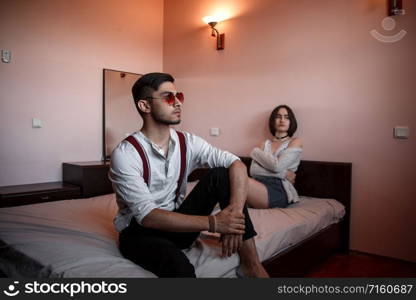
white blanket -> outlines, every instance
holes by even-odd
[[[112,222],[117,210],[114,193],[102,196],[85,199],[67,200],[0,209],[0,238],[5,244],[1,245],[1,254],[5,251],[16,250],[38,263],[37,275],[51,277],[155,277],[155,275],[134,264],[121,256],[117,245],[118,235],[113,226]],[[300,202],[283,209],[248,209],[258,235],[255,239],[260,259],[263,261],[271,257],[341,219],[345,212],[343,205],[334,200],[300,197]],[[217,235],[204,232],[191,249],[183,250],[196,268],[197,277],[235,277],[235,270],[239,263],[238,254],[225,259],[220,257],[221,250]],[[7,270],[7,275],[25,276],[25,269],[19,257],[18,265],[3,254],[0,258],[0,269]]]

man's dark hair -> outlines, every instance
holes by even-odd
[[[291,138],[297,129],[297,121],[294,114],[292,110],[289,106],[285,105],[278,105],[272,112],[269,119],[269,129],[272,135],[275,136],[276,131],[275,126],[275,122],[278,112],[281,108],[285,108],[287,110],[289,118],[290,124],[288,130],[288,134]]]
[[[174,82],[174,78],[170,74],[164,73],[158,73],[149,73],[142,76],[136,81],[132,88],[132,93],[135,105],[140,115],[142,115],[142,113],[139,109],[137,104],[139,100],[144,99],[151,99],[153,92],[158,90],[160,85],[165,82]]]

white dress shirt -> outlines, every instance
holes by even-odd
[[[203,166],[214,167],[229,167],[238,157],[226,151],[214,147],[198,136],[184,132],[187,148],[187,160],[184,180],[175,207],[175,194],[179,177],[181,156],[179,141],[176,131],[170,128],[170,141],[167,158],[164,154],[162,149],[152,142],[140,131],[133,134],[142,147],[148,160],[150,170],[149,175],[149,187],[143,179],[143,163],[137,150],[127,141],[123,141],[112,151],[109,176],[116,194],[117,203],[119,208],[118,213],[114,220],[116,230],[120,232],[129,225],[133,216],[140,225],[143,218],[156,208],[172,211],[183,202],[186,192],[186,184],[188,175],[195,169]]]

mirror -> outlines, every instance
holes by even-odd
[[[123,139],[139,129],[141,126],[142,121],[135,107],[131,91],[132,86],[141,75],[133,73],[108,69],[103,69],[103,156],[104,160],[108,160],[110,157],[113,150]]]

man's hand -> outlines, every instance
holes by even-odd
[[[244,234],[245,226],[245,217],[243,213],[237,210],[233,209],[233,206],[228,206],[215,215],[216,221],[216,232],[224,234],[235,234],[240,235]]]
[[[241,161],[237,160],[231,164],[229,169],[230,187],[230,204],[219,213],[216,215],[217,225],[217,229],[216,231],[221,233],[222,251],[222,256],[229,256],[233,253],[237,252],[242,245],[242,236],[245,231],[245,223],[243,210],[247,196],[248,188],[248,179],[246,166]]]
[[[292,183],[293,185],[295,182],[296,174],[292,171],[288,170],[286,172],[286,179]]]
[[[241,247],[243,242],[242,239],[242,235],[230,234],[223,234],[221,235],[222,253],[222,257],[228,257],[237,252]]]
[[[244,234],[245,224],[244,214],[238,209],[237,209],[231,205],[229,205],[219,213],[216,215],[217,225],[217,232],[221,232],[222,254],[223,257],[230,256],[234,253],[236,253],[242,245],[242,234]],[[230,232],[223,231],[224,228],[231,228]],[[240,230],[236,231],[234,230],[240,227]],[[224,223],[227,226],[223,226]]]

